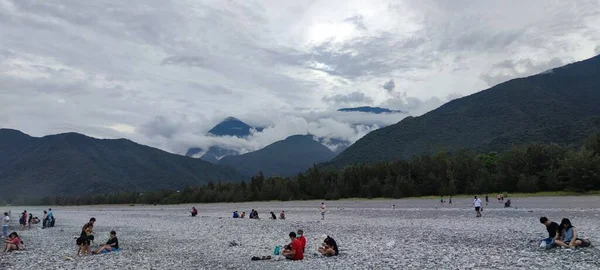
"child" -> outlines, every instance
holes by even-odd
[[[82,231],[80,236],[76,241],[76,243],[79,247],[78,251],[78,255],[85,255],[89,253],[90,251],[90,247],[91,241],[95,240],[94,239],[93,232],[93,227],[96,220],[95,218],[91,218],[89,222],[87,223],[82,227]]]
[[[119,251],[119,245],[118,240],[116,236],[116,232],[111,230],[110,234],[109,239],[104,245],[100,245],[98,249],[94,252],[91,253],[96,254],[103,252],[103,253],[107,253],[113,251]]]

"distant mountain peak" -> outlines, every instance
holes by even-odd
[[[238,121],[244,123],[241,120],[235,117],[231,116],[230,116],[226,118],[221,122],[236,121]]]
[[[360,112],[378,114],[401,113],[405,113],[403,111],[397,110],[391,110],[386,108],[376,107],[366,106],[362,106],[360,107],[344,108],[338,109],[338,111],[343,112]]]

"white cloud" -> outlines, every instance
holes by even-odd
[[[181,154],[190,146],[231,145],[244,151],[249,151],[296,133],[308,132],[355,140],[373,128],[397,122],[406,115],[373,115],[335,112],[342,104],[383,106],[420,115],[454,98],[471,94],[508,79],[538,73],[558,65],[585,59],[599,53],[600,35],[600,5],[594,1],[402,1],[388,0],[360,1],[325,0],[307,1],[237,1],[151,0],[142,2],[57,0],[38,1],[0,0],[0,126],[16,128],[37,136],[58,132],[75,131],[98,137],[123,137]],[[238,117],[250,124],[271,127],[249,139],[208,137],[202,134],[229,115]]]

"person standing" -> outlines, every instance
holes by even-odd
[[[449,199],[449,204],[452,204],[452,196],[450,196]]]
[[[42,229],[46,228],[47,226],[48,219],[48,215],[47,211],[44,210],[43,213],[44,213],[42,221],[43,225],[42,224]]]
[[[486,206],[487,206],[489,202],[489,198],[487,194],[485,197]]]
[[[476,217],[481,217],[481,211],[482,205],[481,207],[482,201],[476,196],[474,196],[473,205],[475,208],[476,213]]]
[[[21,231],[25,229],[27,223],[27,219],[28,215],[27,216],[27,211],[25,210],[21,215],[20,220],[19,218],[20,227]]]
[[[3,238],[7,238],[8,236],[8,227],[10,222],[10,218],[8,213],[6,212],[4,212],[4,216],[2,220],[2,232]]]
[[[325,218],[326,208],[326,206],[323,201],[321,205],[321,210],[322,220],[326,219]]]
[[[79,247],[78,251],[78,255],[85,255],[90,253],[91,252],[90,247],[91,243],[94,239],[93,230],[94,224],[96,220],[93,216],[82,228],[80,237],[76,240],[76,243]]]
[[[48,219],[47,223],[47,227],[54,227],[54,219],[53,215],[52,210],[50,207],[48,210],[47,220]]]

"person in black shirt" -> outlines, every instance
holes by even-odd
[[[91,241],[92,242],[94,240],[93,229],[94,224],[96,220],[96,219],[92,217],[89,222],[85,224],[82,228],[80,237],[76,239],[76,243],[79,247],[78,251],[78,255],[84,255],[89,254]]]
[[[337,244],[335,240],[329,236],[327,236],[324,241],[322,247],[319,247],[318,251],[323,255],[328,256],[335,256],[339,255],[338,245]]]
[[[555,222],[553,222],[546,217],[540,217],[540,222],[545,225],[548,232],[548,238],[543,239],[542,242],[545,242],[546,247],[550,248],[554,246],[555,244],[555,240],[559,238],[560,236],[560,229],[559,225]]]
[[[104,245],[100,245],[98,249],[93,253],[96,254],[100,253],[104,251],[109,252],[117,250],[119,250],[119,245],[118,240],[116,236],[116,232],[115,231],[111,231],[109,240]]]

